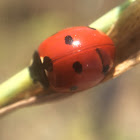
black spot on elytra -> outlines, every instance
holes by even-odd
[[[73,86],[69,89],[72,91],[77,90],[78,87],[77,86]]]
[[[79,63],[81,62],[76,61],[78,62],[74,62],[73,64],[73,68],[75,71],[75,72],[80,74],[83,70],[82,69],[82,64]]]
[[[102,71],[105,75],[107,73],[109,69],[109,65],[104,65],[104,63],[103,59],[102,54],[99,48],[97,48],[96,51],[99,56],[101,60],[103,68]]]
[[[49,72],[53,71],[53,63],[51,59],[47,56],[45,56],[44,59],[43,65],[44,69],[45,69]]]
[[[93,30],[97,30],[95,28],[89,27],[87,27]]]
[[[73,38],[69,35],[65,37],[65,44],[72,45],[73,41]]]

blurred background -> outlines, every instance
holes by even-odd
[[[24,108],[18,110],[1,118],[0,119],[0,140],[140,140],[140,88],[139,84],[140,80],[140,64],[116,79],[112,80],[93,88],[58,102]],[[0,83],[1,83],[25,67],[28,66],[34,51],[43,40],[49,36],[62,29],[68,27],[82,25],[87,25],[91,23],[96,19],[114,7],[125,1],[123,0],[114,0],[116,1],[108,0],[73,0],[69,1],[65,0],[39,0],[41,1],[27,0],[22,1],[16,0],[0,0],[0,74],[1,72]]]

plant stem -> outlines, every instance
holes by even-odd
[[[31,78],[29,73],[29,69],[27,68],[24,69],[20,72],[16,74],[16,75],[12,77],[8,80],[4,82],[4,83],[0,85],[0,107],[5,105],[6,104],[14,98],[19,94],[24,91],[31,87],[33,84],[33,82]]]
[[[101,31],[106,33],[110,28],[118,19],[123,11],[133,2],[136,0],[129,0],[127,1],[121,5],[114,8],[110,11],[108,12],[97,20],[93,22],[93,23],[89,25],[89,27],[99,29],[97,30],[101,30]]]

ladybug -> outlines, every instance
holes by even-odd
[[[100,83],[104,78],[106,74],[110,71],[113,66],[114,57],[115,53],[115,47],[112,41],[108,36],[101,32],[93,28],[85,26],[81,26],[79,27],[74,27],[65,29],[55,34],[48,38],[43,42],[41,43],[35,56],[39,57],[38,58],[38,63],[42,69],[43,75],[41,81],[44,87],[48,87],[57,92],[75,92],[84,90],[92,87]]]

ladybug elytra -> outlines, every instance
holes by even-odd
[[[74,27],[65,29],[59,32],[48,38],[44,41],[41,44],[38,49],[38,56],[40,59],[41,64],[45,76],[47,81],[45,85],[45,81],[42,86],[47,86],[48,86],[55,91],[60,92],[75,92],[87,89],[96,85],[102,81],[107,73],[110,71],[113,66],[114,56],[115,52],[115,48],[113,43],[112,41],[108,36],[101,32],[89,27],[83,26],[79,26],[81,27]]]

